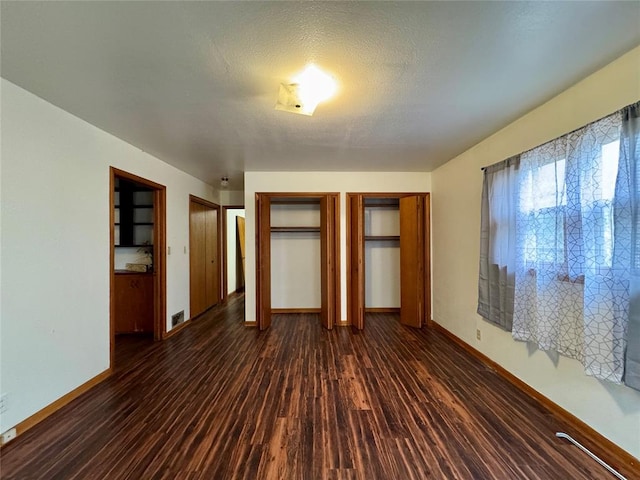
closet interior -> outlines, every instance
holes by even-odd
[[[347,288],[348,323],[358,329],[364,328],[366,312],[400,312],[400,323],[419,328],[430,319],[430,272],[429,193],[370,193],[347,193],[347,275],[348,279]]]
[[[256,197],[257,247],[256,253],[257,259],[257,323],[262,330],[269,327],[272,313],[319,313],[322,324],[327,328],[332,328],[340,310],[338,295],[339,287],[338,251],[339,209],[338,194],[320,193],[301,194],[295,193],[258,193]]]

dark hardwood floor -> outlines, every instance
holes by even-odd
[[[166,341],[146,345],[133,339],[119,347],[117,369],[112,376],[2,449],[1,477],[7,479],[449,479],[610,479],[611,475],[575,447],[553,436],[567,427],[539,405],[433,329],[414,330],[400,326],[395,314],[368,314],[365,332],[355,333],[349,328],[322,329],[316,315],[275,315],[272,328],[264,333],[243,326],[243,296],[211,311]]]

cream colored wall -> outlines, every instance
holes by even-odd
[[[366,241],[364,250],[365,264],[365,307],[372,308],[400,308],[400,302],[400,254],[399,241]],[[365,236],[370,235],[400,235],[400,218],[399,209],[365,208],[364,221]]]
[[[227,233],[226,241],[227,281],[227,294],[235,292],[237,288],[238,280],[236,275],[238,267],[236,261],[238,254],[236,250],[237,238],[237,217],[244,217],[245,214],[244,209],[230,209],[226,211],[227,219],[226,217]]]
[[[256,321],[255,302],[255,242],[248,239],[255,239],[255,192],[340,192],[340,257],[342,311],[341,318],[346,321],[346,210],[345,203],[346,193],[367,192],[429,192],[431,188],[431,174],[422,172],[245,172],[245,179],[246,243],[246,258],[245,317],[247,321]]]
[[[0,351],[0,394],[7,394],[7,410],[0,415],[0,431],[5,431],[107,369],[109,365],[109,259],[110,253],[109,228],[109,167],[114,166],[166,186],[166,242],[173,252],[166,256],[167,280],[167,329],[171,328],[170,315],[183,309],[189,318],[189,257],[184,248],[189,246],[189,193],[213,201],[215,193],[212,187],[52,105],[3,79],[1,83],[2,106],[1,179],[1,214]]]
[[[476,314],[482,174],[480,168],[541,144],[623,107],[640,99],[640,46],[449,162],[432,173],[433,309],[435,321],[487,356],[636,457],[640,459],[640,393],[626,387],[598,381],[585,375],[579,362],[562,357],[557,359],[543,352],[530,350],[525,343],[514,341],[509,334],[485,322]],[[482,340],[476,340],[476,328],[481,330]]]

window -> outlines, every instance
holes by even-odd
[[[640,259],[636,227],[638,220],[638,174],[636,148],[640,145],[640,135],[635,134],[640,108],[639,103],[624,112],[620,111],[543,145],[486,168],[484,177],[479,282],[478,313],[491,322],[512,332],[513,339],[535,343],[540,349],[554,351],[582,362],[588,375],[621,383],[624,372],[627,324],[630,324],[631,275],[637,275],[633,269]],[[495,189],[505,193],[496,196]]]
[[[602,144],[596,153],[587,158],[578,159],[579,164],[570,168],[575,178],[566,179],[566,156],[558,158],[556,150],[566,150],[566,141],[557,141],[563,145],[544,146],[522,155],[522,161],[525,166],[519,180],[518,226],[522,236],[522,262],[531,269],[536,268],[553,269],[560,278],[573,281],[582,281],[585,268],[598,268],[602,274],[602,267],[611,267],[613,254],[613,201],[619,154],[619,139]],[[568,254],[577,250],[582,253],[580,260]],[[583,261],[584,254],[591,258],[593,262]]]

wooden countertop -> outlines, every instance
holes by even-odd
[[[117,275],[128,275],[132,274],[143,275],[153,275],[154,273],[153,271],[141,272],[132,271],[126,270],[116,270],[113,272]]]

